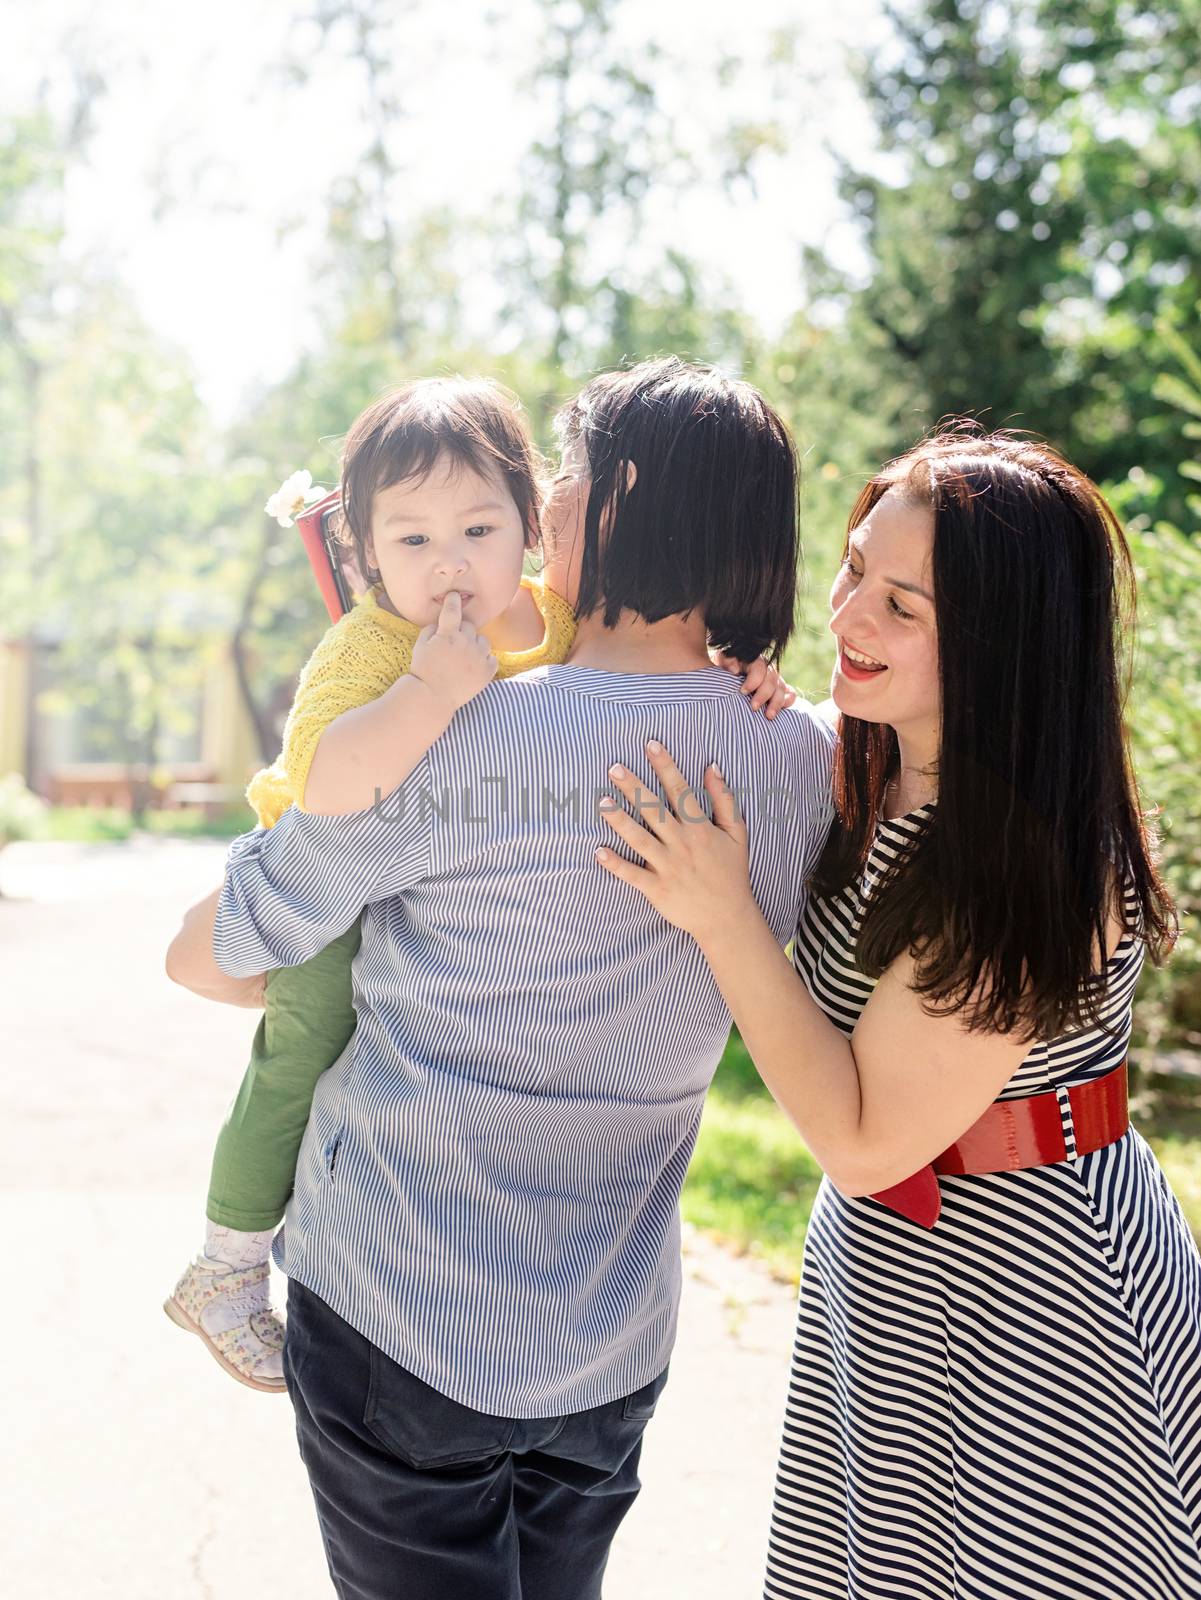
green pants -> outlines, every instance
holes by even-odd
[[[359,921],[300,967],[276,969],[267,974],[264,1014],[253,1041],[250,1063],[219,1135],[214,1156],[206,1214],[210,1221],[242,1231],[259,1231],[274,1227],[280,1220],[294,1184],[296,1161],[318,1079],[339,1057],[354,1032],[356,1018],[352,1003],[351,964],[360,944],[361,925]]]

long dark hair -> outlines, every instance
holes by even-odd
[[[591,476],[577,612],[583,617],[603,608],[604,625],[614,627],[623,608],[653,622],[698,608],[705,620],[710,644],[748,662],[761,654],[777,660],[795,627],[798,554],[796,450],[786,425],[757,390],[710,367],[668,356],[597,376],[556,415],[556,428],[563,445],[582,439]],[[628,463],[636,468],[636,482],[627,489]]]
[[[876,976],[906,949],[916,956],[915,987],[933,1014],[961,1012],[968,1027],[1045,1039],[1098,1023],[1104,990],[1094,977],[1111,909],[1161,962],[1176,937],[1175,907],[1156,870],[1153,838],[1141,810],[1123,722],[1133,640],[1135,585],[1129,549],[1116,516],[1092,482],[1045,443],[1007,433],[983,434],[963,423],[939,432],[886,466],[863,490],[850,516],[853,530],[887,491],[934,510],[932,578],[938,637],[941,720],[937,802],[901,863],[869,900],[856,956],[865,973]],[[835,770],[836,823],[814,877],[814,892],[828,896],[856,878],[866,862],[888,783],[899,767],[898,739],[890,726],[844,717]],[[1133,894],[1131,908],[1114,904],[1117,886]]]

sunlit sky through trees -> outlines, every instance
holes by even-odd
[[[3,0],[8,37],[25,39],[0,60],[0,94],[8,111],[29,110],[40,97],[65,117],[82,73],[96,82],[91,136],[68,178],[66,249],[98,272],[113,270],[132,289],[148,322],[189,352],[206,399],[217,413],[231,414],[256,386],[280,378],[307,337],[322,294],[321,258],[333,186],[359,165],[369,139],[361,68],[304,16],[317,9],[275,0],[214,0],[193,8],[155,0],[43,0],[36,10]],[[872,126],[846,71],[846,46],[868,46],[884,32],[880,0],[841,0],[837,7],[759,0],[712,8],[687,0],[628,0],[615,8],[625,60],[643,66],[673,136],[697,163],[697,181],[649,200],[642,244],[653,262],[673,243],[698,262],[718,295],[724,278],[731,303],[773,329],[799,306],[799,248],[815,243],[840,265],[856,266],[856,237],[836,193],[831,147],[856,162],[873,146]],[[503,218],[520,184],[522,156],[547,125],[547,107],[527,82],[539,48],[540,16],[532,0],[492,8],[466,0],[399,0],[405,52],[391,83],[400,107],[389,132],[390,154],[402,173],[400,226],[439,205],[461,218]],[[771,121],[780,124],[783,151],[756,157],[753,182],[722,183],[718,141],[733,124]],[[486,253],[472,258],[466,314],[488,315],[492,300]],[[799,36],[789,65],[770,64],[773,41],[790,26]],[[723,86],[718,68],[727,55],[743,64]]]

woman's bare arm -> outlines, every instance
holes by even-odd
[[[876,1193],[910,1176],[958,1138],[988,1107],[1031,1048],[1029,1043],[994,1033],[970,1033],[955,1016],[931,1017],[912,987],[912,960],[902,956],[881,976],[850,1039],[834,1026],[796,975],[755,902],[748,882],[746,828],[724,783],[712,769],[706,778],[715,823],[687,799],[687,783],[662,747],[648,754],[676,815],[667,817],[639,802],[638,785],[628,772],[612,775],[615,786],[640,810],[641,823],[619,808],[605,812],[614,832],[647,863],[637,867],[610,850],[601,863],[615,876],[639,889],[664,917],[696,938],[761,1076],[835,1186],[849,1196]]]
[[[213,953],[213,935],[217,906],[221,891],[220,886],[186,912],[180,929],[168,947],[165,964],[167,976],[174,982],[204,998],[246,1008],[263,1008],[265,994],[265,973],[243,978],[230,977],[217,966]]]

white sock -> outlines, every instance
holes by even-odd
[[[206,1218],[204,1253],[209,1259],[222,1262],[235,1269],[246,1270],[268,1260],[275,1229],[250,1232],[237,1230],[217,1224]]]

